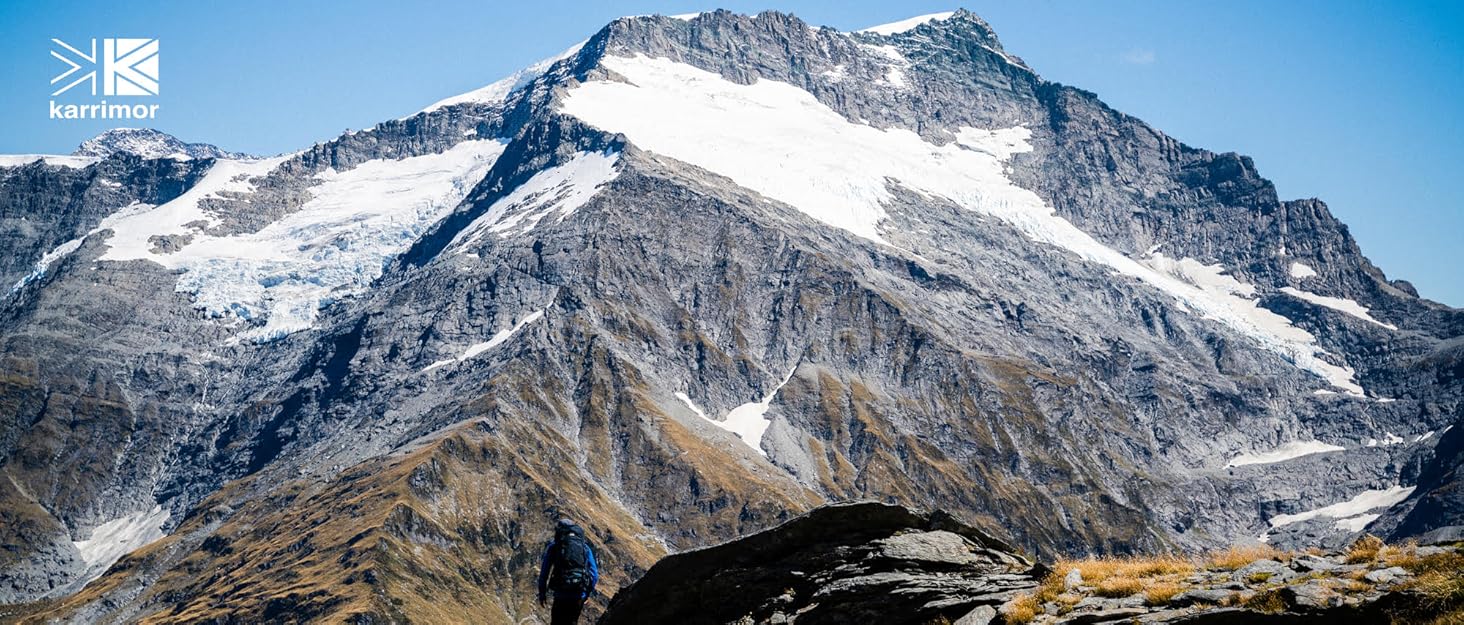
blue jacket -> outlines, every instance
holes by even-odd
[[[548,592],[548,583],[554,567],[558,564],[555,557],[558,537],[547,545],[541,557],[541,566],[538,579],[538,592],[542,596]],[[598,568],[593,549],[589,544],[588,540],[584,540],[587,550],[587,562],[591,581],[589,589],[581,595],[580,599],[587,598],[593,592],[598,582]]]

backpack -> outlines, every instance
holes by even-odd
[[[556,540],[554,548],[555,563],[549,585],[557,593],[577,592],[581,594],[589,593],[592,577],[589,570],[590,548],[584,537],[577,533],[567,533]]]

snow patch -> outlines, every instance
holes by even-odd
[[[772,421],[764,416],[769,409],[772,400],[791,378],[796,370],[795,366],[781,382],[760,401],[745,403],[733,409],[720,421],[712,419],[683,392],[675,392],[675,396],[689,407],[695,414],[722,429],[737,435],[742,441],[759,454],[767,456],[761,445],[761,439]]]
[[[705,412],[692,401],[689,396],[682,392],[677,392],[673,394],[692,410],[696,415],[708,421],[713,421],[705,413]]]
[[[1236,467],[1257,464],[1268,464],[1281,462],[1312,454],[1339,451],[1345,451],[1344,447],[1329,444],[1318,441],[1291,441],[1272,451],[1250,454],[1242,454],[1234,458],[1226,464],[1225,468]]]
[[[449,358],[447,359],[439,360],[432,363],[422,369],[421,372],[429,372],[438,368],[459,362],[457,358]]]
[[[902,89],[908,85],[904,71],[910,64],[898,47],[891,45],[874,46],[870,45],[861,45],[860,47],[884,58],[887,62],[886,74],[884,78],[885,82],[897,88]]]
[[[1338,520],[1334,525],[1336,528],[1351,532],[1357,532],[1361,531],[1370,523],[1381,517],[1381,514],[1365,514],[1357,516]]]
[[[151,250],[153,245],[150,239],[155,236],[186,235],[196,232],[195,224],[215,225],[218,221],[199,206],[201,200],[221,197],[226,194],[244,194],[254,191],[250,179],[267,174],[288,157],[278,157],[253,161],[219,160],[213,164],[203,178],[187,191],[173,200],[159,206],[133,205],[110,216],[102,222],[102,228],[113,232],[106,242],[108,250],[98,259],[105,261],[150,260],[166,265]]]
[[[545,310],[538,310],[521,319],[511,327],[499,331],[487,341],[474,344],[468,347],[457,357],[437,361],[420,370],[424,373],[449,365],[468,360],[499,346],[506,342],[521,329],[543,317]]]
[[[467,360],[496,347],[504,343],[522,328],[531,323],[543,317],[544,311],[540,310],[534,312],[517,322],[513,327],[499,331],[487,341],[468,347],[459,358],[459,360]]]
[[[170,512],[156,504],[151,510],[137,512],[102,524],[92,530],[90,538],[73,542],[86,566],[84,580],[89,581],[105,573],[108,568],[123,556],[165,536],[162,527],[170,517]]]
[[[12,296],[27,285],[44,276],[49,266],[56,261],[67,256],[79,248],[86,238],[85,235],[61,244],[44,254],[33,266],[32,271],[18,280],[11,288],[9,292]]]
[[[787,204],[814,219],[878,243],[886,243],[878,226],[887,216],[883,206],[892,199],[888,179],[919,193],[943,197],[967,209],[999,218],[1034,240],[1068,250],[1083,259],[1137,278],[1169,294],[1201,316],[1223,324],[1351,394],[1363,395],[1349,368],[1325,361],[1312,335],[1251,301],[1256,289],[1223,274],[1223,268],[1187,259],[1170,261],[1158,255],[1141,263],[1104,245],[1059,216],[1035,194],[1012,183],[1003,173],[1004,159],[1030,149],[1028,128],[994,129],[962,128],[955,142],[938,147],[901,128],[880,129],[848,121],[807,92],[789,84],[763,79],[746,86],[732,83],[721,76],[663,58],[607,56],[602,63],[627,81],[591,80],[572,89],[562,103],[563,111],[605,131],[623,133],[640,148],[681,160],[728,177],[741,186]]]
[[[1388,508],[1403,501],[1414,491],[1415,487],[1394,486],[1383,490],[1366,490],[1351,499],[1313,510],[1292,514],[1283,514],[1270,518],[1270,527],[1275,528],[1317,518],[1351,519],[1378,509]],[[1348,525],[1356,524],[1357,520],[1351,520]],[[1371,519],[1360,525],[1365,526]],[[1337,527],[1344,527],[1340,522]]]
[[[1293,262],[1289,267],[1289,275],[1294,278],[1299,279],[1304,279],[1317,276],[1318,274],[1312,267],[1300,262]]]
[[[934,21],[942,21],[953,16],[955,12],[941,12],[913,17],[898,21],[874,26],[858,30],[859,33],[868,33],[888,36],[906,32],[926,23]]]
[[[1379,439],[1375,438],[1369,438],[1364,443],[1365,447],[1389,446],[1404,443],[1405,439],[1394,434],[1385,432],[1383,438]]]
[[[446,107],[470,102],[493,104],[501,102],[509,95],[546,73],[554,64],[577,54],[588,40],[578,43],[552,57],[541,60],[502,79],[481,88],[441,100],[416,113],[428,113]]]
[[[1279,290],[1291,296],[1321,306],[1341,312],[1391,330],[1398,330],[1396,326],[1379,321],[1370,315],[1370,310],[1354,300],[1320,295],[1289,287],[1284,287]]]
[[[489,232],[501,236],[516,231],[521,234],[531,231],[546,217],[557,214],[559,223],[590,200],[599,189],[617,176],[615,166],[619,158],[619,152],[579,152],[567,163],[538,172],[524,183],[492,204],[484,213],[455,237],[448,247],[462,253]]]

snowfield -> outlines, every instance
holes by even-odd
[[[1345,451],[1344,447],[1329,444],[1318,441],[1291,441],[1272,451],[1250,454],[1242,454],[1234,458],[1224,466],[1227,468],[1258,464],[1269,464],[1281,462],[1312,454],[1340,451]]]
[[[170,203],[123,217],[110,224],[113,234],[103,261],[142,259],[183,271],[176,288],[193,296],[195,305],[215,317],[235,317],[258,325],[235,336],[234,341],[264,342],[312,327],[320,308],[340,298],[357,294],[380,276],[387,262],[402,252],[461,201],[504,151],[504,143],[469,139],[442,153],[395,160],[371,160],[345,172],[327,171],[317,175],[318,184],[309,188],[312,198],[293,212],[253,233],[227,236],[204,235],[196,225],[215,221],[199,205],[200,200],[228,191],[246,193],[253,190],[247,179],[270,172],[282,159],[249,162],[221,161],[192,189]],[[188,234],[194,238],[174,253],[153,253],[150,237],[160,234]]]
[[[1342,298],[1330,297],[1304,291],[1290,287],[1284,287],[1279,290],[1287,295],[1367,321],[1371,323],[1394,331],[1398,329],[1395,325],[1384,323],[1370,316],[1370,310],[1354,300]]]
[[[1270,518],[1270,527],[1275,528],[1316,518],[1331,518],[1338,519],[1336,527],[1350,531],[1358,531],[1381,515],[1368,513],[1376,510],[1389,508],[1403,501],[1414,491],[1415,487],[1393,486],[1383,490],[1366,490],[1348,500],[1313,510],[1292,514],[1283,514]]]
[[[909,31],[923,24],[933,21],[940,21],[950,18],[955,12],[943,12],[918,16],[894,22],[861,29],[856,32],[869,33],[888,36]]]
[[[488,210],[455,236],[448,248],[463,254],[487,233],[503,236],[515,233],[522,234],[531,231],[546,218],[556,216],[556,223],[561,222],[590,200],[600,187],[614,179],[618,174],[616,167],[619,157],[617,152],[579,152],[567,163],[541,171],[490,206]]]
[[[1289,267],[1288,271],[1290,276],[1297,279],[1304,279],[1314,277],[1318,275],[1314,269],[1304,263],[1298,262],[1292,262]]]
[[[711,418],[683,392],[676,392],[675,396],[688,406],[695,414],[720,428],[736,435],[750,448],[763,456],[767,455],[761,444],[762,437],[772,422],[765,417],[776,394],[787,384],[796,370],[794,367],[782,381],[759,401],[746,403],[734,408],[720,421]]]
[[[492,104],[501,102],[509,95],[546,73],[554,64],[577,54],[588,40],[577,43],[555,56],[541,60],[500,80],[481,88],[440,100],[415,114],[427,113],[446,107],[470,102]]]
[[[888,217],[883,206],[892,199],[889,179],[918,192],[943,197],[967,209],[1001,219],[1031,239],[1064,249],[1083,259],[1136,278],[1172,296],[1197,315],[1218,322],[1351,395],[1364,396],[1351,368],[1332,362],[1313,336],[1284,317],[1256,305],[1255,288],[1223,274],[1223,268],[1189,259],[1170,260],[1158,255],[1138,261],[1106,246],[1056,214],[1037,195],[1012,183],[1004,173],[1005,162],[1014,154],[1032,150],[1028,128],[960,129],[956,141],[939,147],[904,129],[880,129],[848,120],[799,87],[764,79],[744,86],[686,64],[638,55],[633,57],[605,56],[603,65],[626,80],[594,80],[576,86],[562,102],[563,111],[605,131],[623,133],[638,147],[718,173],[749,189],[786,204],[820,222],[886,246],[879,224]]]
[[[88,539],[72,542],[87,566],[83,579],[89,581],[100,576],[124,555],[164,537],[162,528],[170,516],[170,512],[156,504],[151,510],[139,511],[100,525],[93,529]]]

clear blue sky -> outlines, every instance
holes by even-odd
[[[1425,296],[1464,307],[1464,34],[1464,2],[1351,2],[1235,0],[1205,2],[969,1],[965,6],[991,21],[1008,50],[1025,58],[1043,77],[1094,91],[1115,108],[1140,117],[1190,145],[1251,155],[1284,198],[1321,197],[1352,229],[1367,255],[1393,278],[1411,279]],[[746,13],[771,8],[793,12],[811,23],[851,29],[956,7],[951,0],[899,1],[624,2],[549,0],[533,2],[253,2],[28,2],[0,1],[0,48],[5,86],[0,91],[0,153],[66,153],[107,123],[47,120],[50,78],[63,66],[49,56],[49,38],[158,37],[161,50],[161,113],[153,126],[183,138],[262,155],[289,151],[416,110],[440,98],[475,88],[580,41],[617,15],[692,12],[718,6]]]

